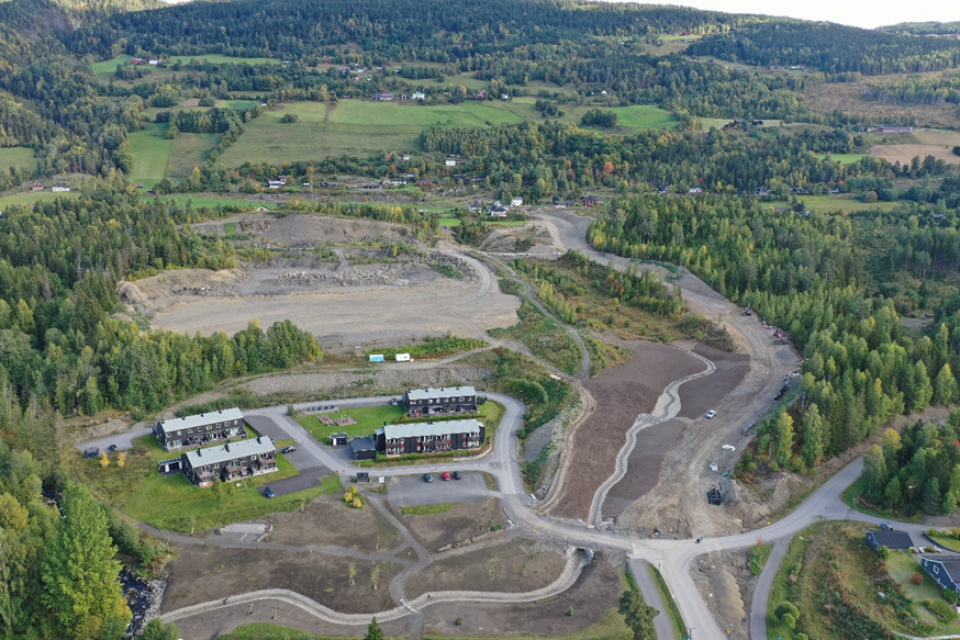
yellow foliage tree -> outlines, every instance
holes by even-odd
[[[109,466],[110,462],[107,452],[101,452],[99,456],[99,463],[102,468],[105,468]]]
[[[125,466],[126,458],[126,452],[118,452],[116,463],[119,468],[123,468]]]

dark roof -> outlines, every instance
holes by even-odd
[[[949,559],[944,559],[925,557],[922,559],[930,562],[934,562],[942,565],[951,581],[956,584],[960,584],[960,559],[955,556],[950,556]]]
[[[911,537],[907,532],[899,531],[869,531],[866,535],[872,536],[876,543],[880,546],[896,549],[910,548],[914,546]]]
[[[331,433],[331,438],[339,438],[337,439],[343,438],[347,438],[347,434],[345,433],[333,433],[332,435]]]
[[[354,452],[375,450],[376,448],[372,438],[368,437],[362,438],[354,438],[350,443],[351,448]]]

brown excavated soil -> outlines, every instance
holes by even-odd
[[[515,539],[501,544],[484,545],[480,548],[468,548],[437,555],[429,566],[413,575],[405,586],[405,598],[413,599],[429,591],[462,590],[519,593],[531,591],[548,586],[560,576],[566,564],[566,559],[555,545],[546,542],[523,539]]]
[[[402,541],[402,536],[389,522],[374,509],[368,506],[360,510],[348,508],[343,504],[339,496],[322,496],[302,509],[287,513],[276,513],[261,519],[275,526],[267,538],[270,543],[297,545],[330,545],[349,548],[366,553],[377,553],[396,548]]]
[[[435,605],[425,609],[424,636],[431,635],[446,637],[494,637],[508,635],[512,636],[528,634],[535,637],[553,637],[580,631],[597,623],[608,610],[617,608],[621,589],[620,574],[623,569],[623,559],[598,553],[590,564],[584,568],[578,581],[567,591],[553,598],[536,603],[507,605],[502,604],[456,603]],[[567,615],[572,607],[574,616]],[[458,618],[462,625],[455,624]]]
[[[758,577],[753,575],[747,567],[747,554],[746,550],[714,552],[696,558],[690,565],[689,569],[701,595],[723,631],[733,640],[749,640],[749,611]]]
[[[161,609],[163,613],[203,602],[263,589],[280,588],[297,592],[340,612],[359,613],[382,611],[396,606],[389,596],[389,583],[402,567],[392,562],[373,562],[300,551],[281,551],[265,549],[229,548],[211,546],[186,545],[177,547],[180,556],[167,567],[169,575]],[[356,565],[355,586],[349,586],[349,566]],[[377,590],[373,589],[372,572],[378,566],[380,572],[376,582]]]
[[[749,366],[749,357],[745,354],[726,352],[698,343],[692,351],[714,362],[716,370],[710,375],[684,383],[679,389],[681,408],[677,418],[646,429],[639,434],[637,444],[628,459],[628,471],[625,477],[611,489],[603,505],[603,518],[614,517],[620,514],[634,502],[656,487],[659,481],[663,462],[669,452],[675,449],[687,424],[704,415],[706,411],[714,407],[741,382]],[[724,457],[734,457],[721,449],[715,456],[718,462]],[[708,428],[714,423],[704,419],[698,428]]]
[[[491,531],[492,527],[505,525],[506,520],[499,500],[488,498],[485,503],[454,503],[448,512],[440,514],[410,515],[401,515],[398,508],[393,512],[420,543],[432,553],[448,545],[458,546]]]
[[[617,454],[624,445],[626,434],[639,414],[651,411],[662,392],[674,380],[702,371],[705,365],[679,348],[658,344],[644,343],[637,347],[630,362],[622,367],[605,370],[585,384],[596,400],[595,412],[578,429],[572,443],[573,456],[569,470],[572,479],[565,484],[564,493],[553,513],[558,516],[574,518],[588,518],[592,499],[597,489],[614,472]]]

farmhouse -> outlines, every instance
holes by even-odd
[[[42,191],[44,190],[44,186],[43,184],[38,182],[34,182],[31,187],[32,191]]]
[[[277,470],[276,451],[274,444],[269,438],[261,436],[256,438],[207,448],[183,452],[181,456],[182,470],[191,483],[201,485],[219,479],[225,482],[272,472]]]
[[[471,386],[447,388],[407,390],[403,395],[402,402],[409,416],[414,417],[477,412],[478,400],[475,388]]]
[[[418,91],[414,91],[411,95],[411,99],[417,101],[421,101],[425,100],[426,96],[424,92]]]
[[[490,209],[490,217],[506,218],[509,212],[508,208],[500,204],[494,204]]]
[[[456,165],[456,159],[452,158],[447,158],[445,161],[445,166],[450,167],[455,167]]]
[[[245,437],[243,414],[239,408],[231,408],[214,413],[193,415],[159,422],[153,428],[156,437],[165,450],[170,451],[209,444],[218,441],[239,439]]]
[[[523,198],[521,197],[513,197],[511,201],[511,206],[517,207],[518,206],[522,206],[523,204]]]
[[[960,595],[960,556],[949,556],[942,559],[929,558],[925,557],[921,558],[921,565],[942,588],[956,590]]]
[[[373,94],[372,99],[376,101],[394,101],[394,94],[387,92]]]
[[[426,454],[479,448],[484,444],[485,425],[474,419],[418,423],[398,425],[386,425],[375,432],[376,450],[389,456],[417,453]]]
[[[69,186],[63,185],[54,185],[51,190],[53,192],[70,192],[71,188]]]
[[[868,531],[866,534],[866,542],[874,549],[878,549],[881,547],[886,547],[890,549],[909,549],[914,546],[909,533],[901,531]]]

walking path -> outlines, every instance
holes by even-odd
[[[634,577],[647,605],[654,607],[659,612],[653,619],[657,640],[680,640],[677,636],[674,626],[658,589],[650,572],[650,563],[645,560],[630,559],[627,564]]]

